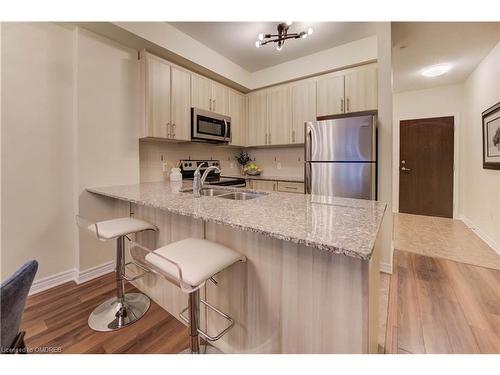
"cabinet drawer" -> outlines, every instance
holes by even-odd
[[[292,182],[286,182],[278,181],[278,191],[282,192],[303,193],[304,193],[304,183]]]

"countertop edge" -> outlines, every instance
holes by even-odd
[[[229,223],[225,221],[199,215],[192,213],[188,213],[168,207],[161,207],[150,203],[129,198],[121,197],[113,194],[100,191],[96,188],[86,188],[85,190],[91,193],[119,200],[150,207],[164,211],[169,212],[183,216],[190,217],[197,219],[201,219],[211,223],[226,225],[232,228],[256,233],[280,240],[303,245],[321,250],[330,253],[344,255],[365,261],[369,261],[372,256],[375,244],[375,238],[372,242],[369,247],[371,250],[369,254],[361,254],[355,251],[337,247],[303,239],[285,236],[277,233],[249,227],[237,224]],[[377,234],[380,229],[382,219],[378,225]],[[388,205],[384,204],[384,212],[382,218],[385,213],[387,206]]]

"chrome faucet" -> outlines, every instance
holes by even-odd
[[[193,188],[193,193],[194,197],[200,197],[201,195],[201,191],[207,177],[210,172],[210,171],[214,170],[219,173],[222,171],[217,167],[215,166],[209,166],[204,172],[202,176],[201,175],[200,171],[201,167],[205,164],[208,164],[205,162],[201,162],[198,166],[194,173]]]

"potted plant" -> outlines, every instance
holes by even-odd
[[[262,169],[254,162],[253,162],[248,154],[241,151],[239,155],[235,157],[240,165],[241,174],[244,175],[246,174],[251,175],[259,175],[262,171]]]

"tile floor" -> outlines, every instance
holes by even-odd
[[[407,251],[427,256],[447,259],[467,264],[500,270],[500,256],[461,221],[451,219],[398,213],[394,215],[394,235],[395,249],[400,250]]]

